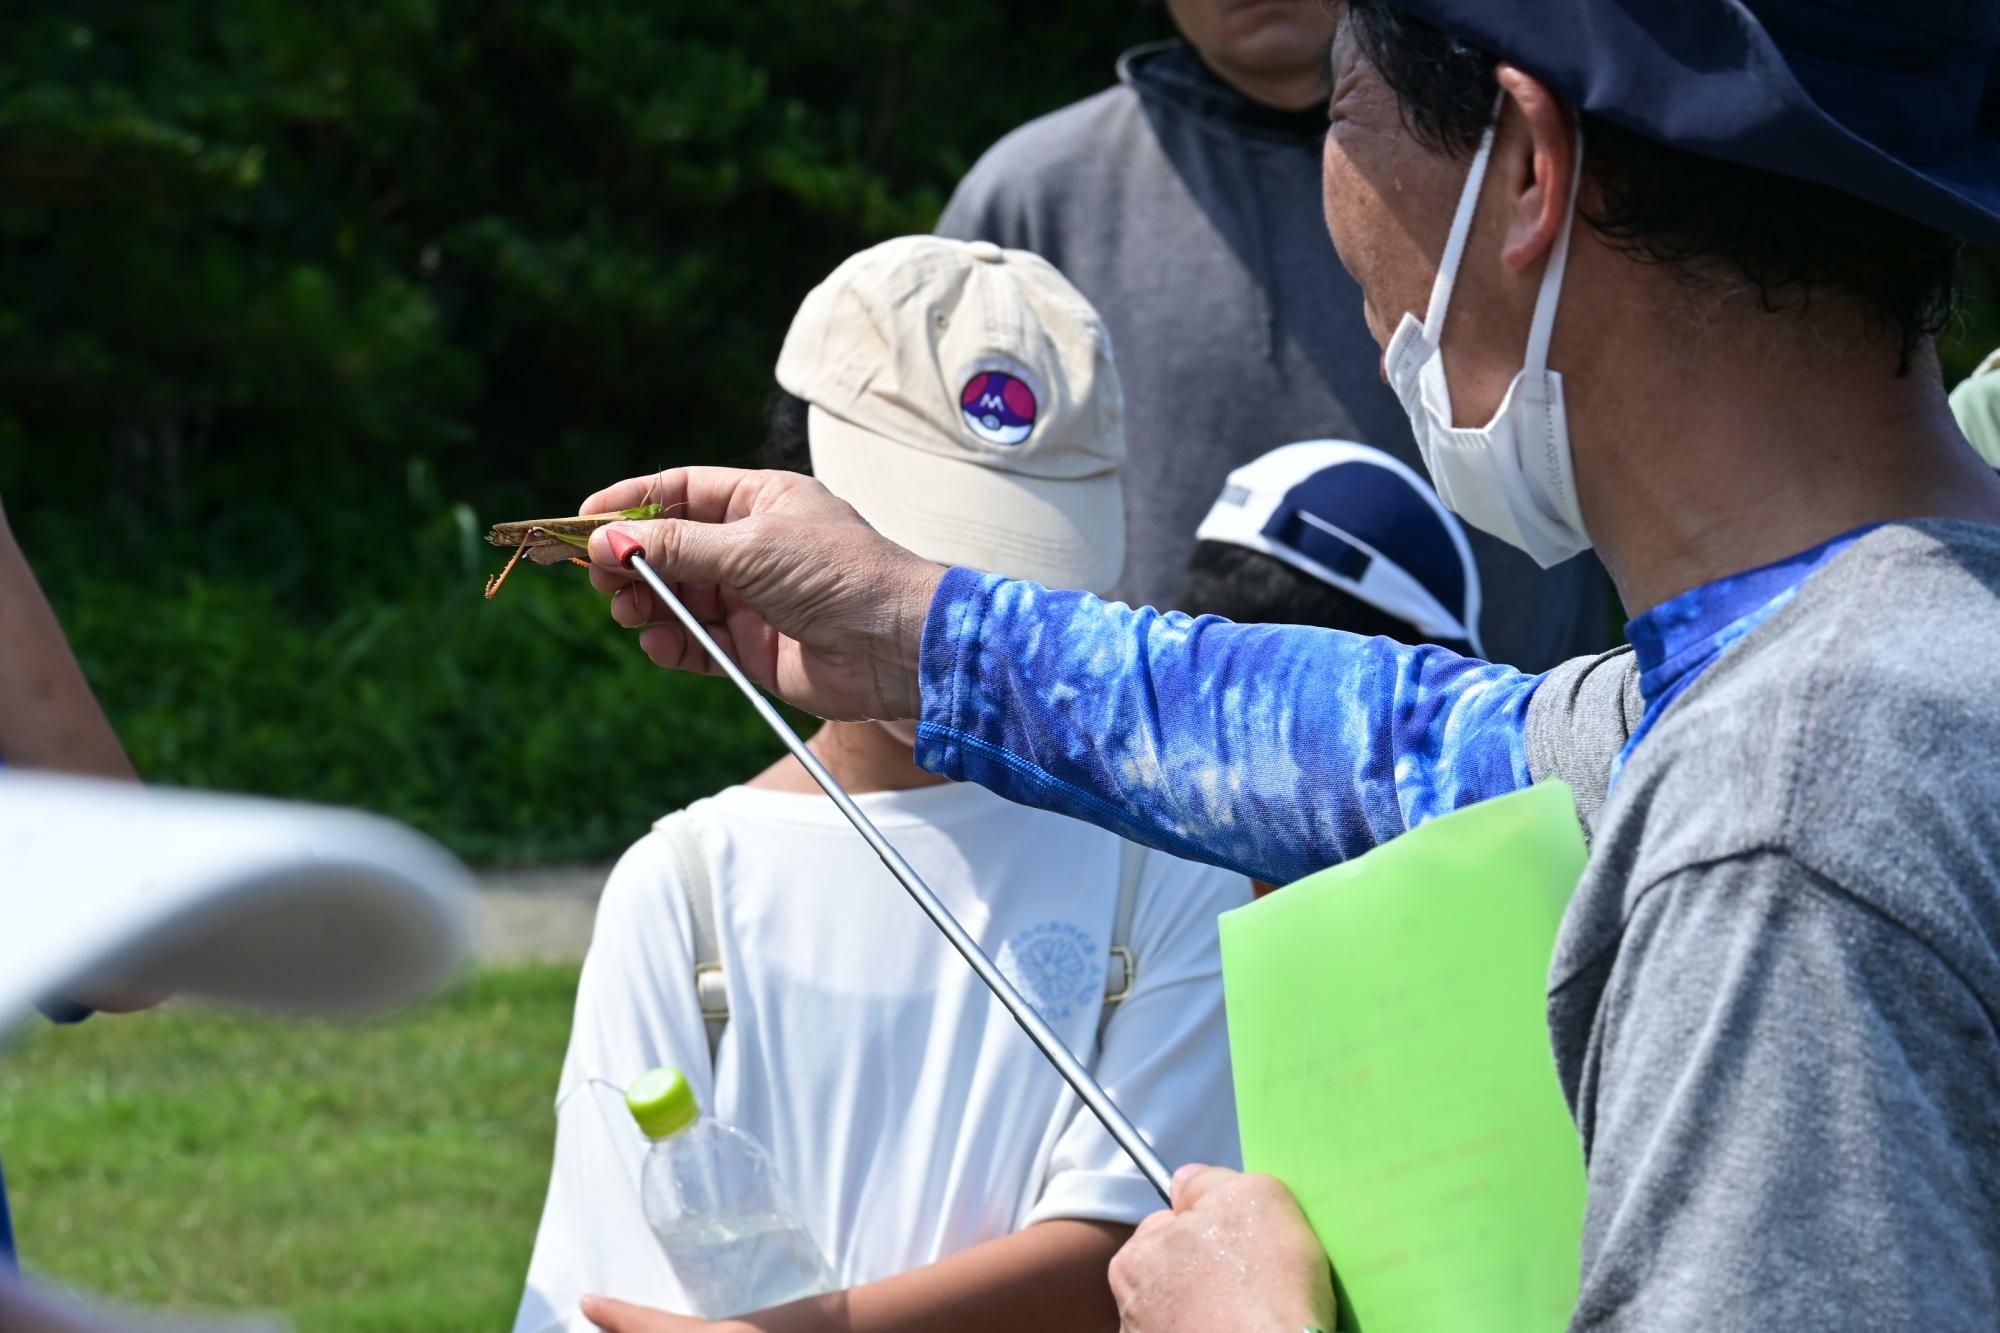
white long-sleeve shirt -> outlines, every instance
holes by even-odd
[[[614,1090],[655,1064],[682,1068],[704,1109],[751,1133],[771,1150],[794,1205],[846,1285],[888,1277],[1051,1217],[1135,1222],[1162,1205],[1151,1188],[824,797],[737,787],[690,807],[719,900],[718,932],[732,1010],[713,1069],[693,985],[690,916],[672,848],[658,831],[637,842],[614,870],[600,906],[558,1094],[555,1166],[515,1333],[590,1329],[575,1308],[588,1291],[675,1309],[681,1295],[640,1213],[636,1174],[645,1146]],[[976,787],[952,785],[856,798],[1102,1082],[1167,1161],[1235,1162],[1238,1154],[1214,918],[1250,898],[1244,878],[1147,852],[1131,924],[1137,980],[1096,1043],[1119,878],[1119,839],[1079,822],[1014,805]]]

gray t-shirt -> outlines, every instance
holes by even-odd
[[[1231,469],[1289,442],[1336,437],[1370,444],[1423,471],[1406,418],[1379,374],[1379,351],[1365,325],[1360,292],[1340,264],[1323,223],[1320,150],[1326,127],[1323,109],[1287,113],[1258,105],[1215,77],[1185,44],[1174,42],[1136,49],[1119,61],[1120,86],[1025,125],[995,145],[962,181],[936,227],[940,234],[1035,251],[1059,268],[1099,310],[1110,333],[1126,396],[1127,565],[1113,596],[1134,605],[1174,606],[1198,527]],[[1468,534],[1483,588],[1481,642],[1492,659],[1533,671],[1603,647],[1610,637],[1608,590],[1596,558],[1584,554],[1546,572],[1500,540],[1472,529]]]
[[[1594,842],[1590,864],[1564,923],[1550,974],[1549,1020],[1559,1074],[1583,1137],[1589,1180],[1576,1329],[1990,1329],[2000,1322],[2000,699],[1988,673],[2000,658],[2000,528],[1928,520],[1876,529],[1830,560],[1784,606],[1705,671],[1657,720],[1606,794],[1607,774],[1639,717],[1634,659],[1628,650],[1562,665],[1536,691],[1527,720],[1531,770],[1572,783]]]

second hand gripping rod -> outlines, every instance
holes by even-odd
[[[878,829],[772,705],[717,643],[643,557],[643,545],[626,534],[612,529],[607,535],[615,558],[636,571],[690,635],[747,698],[758,713],[865,840],[896,879],[955,948],[1165,1201],[1171,1198],[1171,1176],[1163,1162],[1093,1076],[976,943],[928,885]]]

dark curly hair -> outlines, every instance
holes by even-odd
[[[810,403],[780,387],[767,402],[765,409],[766,438],[753,459],[753,465],[760,468],[789,471],[812,475],[808,416]]]
[[[1724,264],[1749,282],[1766,312],[1788,307],[1803,315],[1820,299],[1841,301],[1899,340],[1899,374],[1908,374],[1916,350],[1945,326],[1956,306],[1960,242],[1945,234],[1828,187],[1697,155],[1657,142],[1587,113],[1582,116],[1586,173],[1598,190],[1599,203],[1583,216],[1600,235],[1633,257],[1699,277]],[[1398,9],[1391,0],[1346,0],[1345,11],[1361,53],[1396,96],[1405,125],[1426,146],[1466,157],[1475,151],[1493,112],[1496,58]]]
[[[1204,540],[1197,543],[1174,605],[1189,615],[1216,615],[1240,623],[1301,625],[1343,630],[1366,636],[1384,636],[1407,644],[1427,641],[1412,624],[1269,555],[1224,542]]]

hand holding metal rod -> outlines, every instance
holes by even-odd
[[[614,558],[636,570],[695,641],[749,700],[764,720],[877,854],[881,861],[960,954],[1163,1198],[1171,1200],[1171,1179],[1167,1168],[1097,1081],[970,936],[933,891],[881,833],[811,750],[644,559],[642,543],[614,528],[607,535]]]

